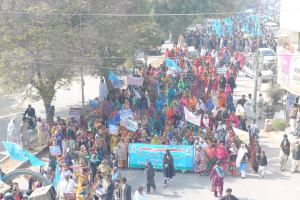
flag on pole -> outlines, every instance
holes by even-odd
[[[177,72],[181,72],[181,69],[180,68],[175,61],[169,58],[166,58],[165,61],[166,66],[173,70],[175,70]]]
[[[54,183],[52,183],[55,188],[57,187],[57,185],[61,178],[61,172],[60,167],[58,161],[57,163],[55,172],[55,176],[53,182]]]
[[[7,151],[10,158],[10,159],[20,161],[27,161],[28,159],[28,158],[25,153],[24,151],[18,144],[10,142],[2,141],[3,144],[6,150]]]

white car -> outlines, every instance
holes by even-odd
[[[267,82],[272,80],[273,76],[273,71],[271,70],[262,70],[261,73],[261,77],[263,82]]]
[[[256,75],[255,70],[253,64],[254,63],[249,61],[244,65],[243,69],[245,76],[248,77],[252,79],[254,79]],[[261,74],[261,78],[263,82],[267,82],[272,80],[273,76],[273,74],[272,70],[267,69],[267,70],[265,69],[260,72]]]
[[[246,62],[243,68],[244,73],[246,77],[248,77],[252,79],[256,76],[255,75],[253,68],[253,63],[248,61],[249,62]]]
[[[261,57],[262,55],[263,59],[263,63],[264,67],[266,65],[268,65],[272,63],[276,63],[276,55],[274,51],[272,49],[268,48],[259,48],[259,53]]]

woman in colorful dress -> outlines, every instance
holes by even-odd
[[[214,166],[212,171],[211,174],[210,179],[212,182],[212,192],[214,192],[214,196],[217,197],[218,197],[218,193],[221,197],[223,192],[223,187],[224,179],[223,181],[224,174],[224,170],[222,166],[220,161],[217,161],[216,165]]]
[[[230,153],[229,158],[229,169],[230,173],[232,176],[236,176],[236,160],[238,152],[238,150],[234,142],[233,144],[232,142],[231,147],[229,150]]]
[[[225,148],[223,143],[220,143],[217,148],[216,151],[216,156],[219,161],[220,161],[222,166],[223,166],[225,172],[227,168],[227,164],[228,152],[226,148]]]
[[[199,173],[199,177],[201,175],[204,175],[206,172],[206,159],[205,154],[201,147],[199,146],[196,147],[195,158],[195,167],[194,171],[197,173]]]
[[[205,150],[206,157],[207,161],[207,171],[210,172],[216,161],[216,151],[214,146],[210,143],[208,143],[208,145]]]

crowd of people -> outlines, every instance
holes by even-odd
[[[125,88],[115,88],[102,77],[99,88],[99,97],[95,99],[96,105],[78,118],[63,119],[58,117],[54,122],[45,124],[41,119],[37,119],[37,127],[40,145],[48,141],[49,146],[59,146],[60,153],[55,155],[49,154],[49,173],[46,174],[58,189],[59,199],[101,199],[110,200],[114,199],[125,200],[131,200],[131,188],[121,170],[128,167],[128,144],[133,143],[138,143],[168,145],[193,145],[195,149],[194,172],[199,175],[210,175],[212,182],[212,190],[215,196],[223,196],[223,182],[225,174],[245,178],[249,162],[254,171],[264,178],[264,169],[268,164],[266,155],[258,143],[259,129],[256,123],[252,94],[244,95],[235,103],[233,98],[238,72],[243,69],[246,60],[245,53],[254,52],[257,48],[266,46],[274,48],[274,42],[267,33],[259,41],[256,37],[244,38],[236,18],[232,17],[234,24],[231,36],[225,33],[222,37],[212,33],[208,29],[187,32],[181,45],[167,50],[165,56],[175,62],[180,70],[171,69],[166,62],[157,67],[150,65],[145,68],[136,67],[130,75],[136,77],[143,77],[143,86],[130,85]],[[170,151],[166,150],[163,160],[164,186],[170,182],[175,174],[176,167]],[[138,126],[135,132],[122,127],[119,110],[130,109]],[[148,194],[151,188],[156,192],[155,172],[150,159],[145,164],[146,184]],[[184,115],[184,107],[196,116],[201,116],[201,122],[197,125],[187,122]],[[249,144],[245,145],[235,134],[233,127],[249,132]],[[186,47],[193,45],[200,49],[200,56],[190,57]],[[141,185],[134,194],[134,200],[143,200],[147,198]],[[109,134],[109,124],[113,124],[119,127],[117,134]],[[14,122],[10,123],[8,132],[14,131]],[[228,188],[226,196],[235,199]],[[220,73],[218,69],[225,67],[225,71]],[[11,141],[20,142],[11,137]],[[282,147],[288,144],[284,141]]]

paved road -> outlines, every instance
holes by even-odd
[[[24,101],[19,97],[5,97],[0,95],[0,140],[6,140],[7,136],[6,135],[7,125],[12,117],[16,120],[17,127],[21,121],[22,114],[25,110],[28,104],[31,104],[36,110],[37,116],[42,116],[40,117],[45,118],[45,114],[43,105],[42,101],[33,102],[29,100]],[[76,80],[74,80],[69,89],[62,89],[58,91],[54,100],[54,104],[56,108],[56,115],[64,117],[68,115],[69,108],[72,106],[81,106],[81,94],[80,83],[77,78]],[[84,77],[85,83],[85,99],[86,103],[89,99],[93,99],[98,96],[98,87],[99,83],[98,79],[93,77],[86,76]],[[0,143],[0,160],[5,154],[4,147]]]

